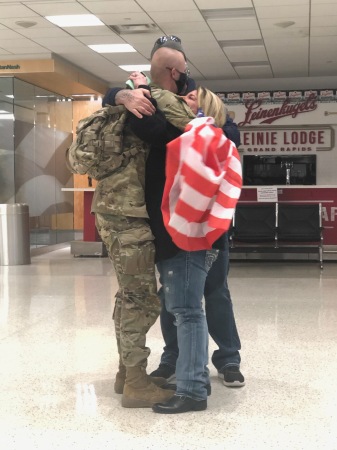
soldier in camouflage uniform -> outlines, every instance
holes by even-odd
[[[122,167],[111,175],[98,182],[94,195],[91,210],[95,215],[96,227],[107,249],[114,266],[119,286],[113,317],[115,325],[117,344],[120,357],[119,370],[116,378],[115,391],[123,394],[122,407],[150,407],[157,401],[168,399],[173,395],[174,391],[161,389],[159,386],[166,384],[166,379],[150,378],[146,373],[147,360],[150,350],[146,346],[146,333],[158,318],[161,307],[157,294],[157,286],[155,273],[153,236],[147,221],[148,216],[146,211],[144,195],[145,171],[145,162],[149,147],[133,134],[126,121],[123,138],[123,149],[134,154],[126,167]]]
[[[148,151],[143,142],[134,135],[126,122],[124,130],[124,148],[128,150],[135,146],[139,150],[126,167],[99,182],[96,188],[93,200],[92,209],[96,216],[96,226],[114,264],[119,285],[114,313],[114,318],[118,350],[120,355],[119,369],[115,382],[115,392],[123,393],[122,405],[126,407],[147,407],[164,400],[156,400],[161,396],[167,399],[174,395],[173,391],[161,389],[153,384],[162,385],[166,380],[158,378],[149,378],[145,370],[150,351],[145,345],[146,333],[155,322],[161,310],[160,302],[156,294],[157,290],[155,275],[153,235],[146,220],[147,216],[144,194],[146,156]],[[194,117],[188,107],[178,96],[176,105],[170,101],[165,106],[177,121],[184,120],[184,125],[179,124],[182,130],[186,123]],[[152,86],[158,97],[162,96],[162,89]],[[178,90],[174,80],[171,91]],[[110,103],[107,94],[103,103]],[[181,47],[177,44],[179,48],[175,48],[182,52]],[[128,93],[124,91],[124,100]],[[191,115],[186,119],[187,112]]]

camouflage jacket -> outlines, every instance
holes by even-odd
[[[93,198],[91,212],[95,213],[119,215],[148,218],[145,202],[145,168],[146,160],[149,150],[149,146],[139,139],[131,130],[127,122],[124,129],[123,141],[123,145],[127,151],[133,146],[138,146],[139,151],[130,161],[128,165],[115,172],[111,175],[98,182]],[[156,99],[159,109],[164,113],[167,120],[182,131],[186,128],[185,127],[195,116],[185,102],[178,96],[151,83],[151,95]]]
[[[162,89],[153,83],[150,84],[151,90],[151,94],[157,102],[158,108],[164,113],[167,120],[173,125],[182,131],[183,131],[188,123],[195,118],[195,116],[187,104],[177,95],[169,91]]]
[[[145,181],[145,168],[146,158],[150,147],[137,137],[131,130],[127,122],[126,122],[123,135],[123,146],[125,150],[135,150],[135,156],[131,158],[127,166],[122,167],[112,174],[98,182],[95,190],[91,207],[91,212],[96,213],[118,215],[147,218],[148,217],[145,204],[145,197],[144,193]]]

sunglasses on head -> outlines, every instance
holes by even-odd
[[[177,43],[181,44],[181,39],[179,37],[172,35],[168,35],[170,36],[163,36],[157,39],[155,43],[155,44],[159,45],[163,45],[163,44],[168,41],[179,42]]]

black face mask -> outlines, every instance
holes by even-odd
[[[189,76],[185,73],[180,72],[179,71],[180,75],[178,80],[174,80],[177,87],[177,94],[180,94],[178,95],[184,94],[187,87],[188,77]]]

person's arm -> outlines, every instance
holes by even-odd
[[[175,127],[182,131],[184,131],[187,124],[196,117],[189,107],[182,98],[174,94],[169,91],[156,88],[157,87],[152,87],[151,90],[152,96],[156,99],[158,107],[164,114],[168,122],[172,124]]]
[[[154,114],[155,109],[149,99],[151,95],[148,89],[133,89],[112,88],[108,90],[103,99],[102,105],[104,106],[109,105],[113,106],[118,105],[124,105],[126,108],[128,110],[139,118],[140,118]]]
[[[128,118],[128,122],[130,126],[132,131],[141,139],[146,142],[150,144],[161,142],[168,142],[170,139],[167,129],[167,121],[164,115],[160,110],[156,108],[157,104],[155,100],[151,98],[151,102],[155,109],[155,114],[148,116],[144,116],[140,118],[132,114]]]
[[[226,122],[222,128],[226,137],[232,141],[235,145],[237,148],[241,145],[240,136],[240,132],[236,123],[227,115]]]

